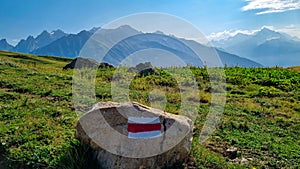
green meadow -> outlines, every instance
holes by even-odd
[[[270,68],[251,68],[229,67],[224,69],[226,76],[226,105],[222,116],[217,128],[209,139],[203,143],[199,143],[199,134],[205,122],[207,113],[210,107],[211,95],[211,86],[206,68],[190,67],[199,89],[200,100],[194,100],[195,104],[199,105],[197,109],[198,115],[195,124],[195,131],[192,148],[191,156],[197,168],[297,168],[300,163],[300,67],[294,67],[286,69],[278,67]],[[79,168],[92,168],[93,162],[89,156],[90,149],[74,138],[76,123],[78,118],[75,112],[72,94],[72,86],[73,70],[66,70],[62,69],[71,59],[57,57],[39,56],[0,51],[0,168],[50,168]],[[129,94],[131,100],[150,106],[149,93],[155,89],[163,90],[166,98],[166,104],[165,111],[177,114],[181,104],[180,91],[176,80],[164,69],[158,68],[160,75],[136,76],[131,82]],[[97,101],[112,101],[111,88],[111,82],[115,72],[114,68],[98,69],[95,88]],[[233,156],[226,150],[236,148],[238,152]],[[193,99],[193,93],[189,98]]]

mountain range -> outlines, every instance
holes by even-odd
[[[265,28],[251,35],[249,35],[240,33],[232,37],[218,41],[211,42],[217,47],[215,49],[224,65],[231,66],[253,67],[270,66],[283,66],[300,65],[300,41],[288,35]],[[187,64],[198,66],[203,66],[204,64],[194,59],[196,59],[193,53],[183,48],[177,43],[170,43],[170,40],[162,41],[160,36],[166,36],[162,32],[148,33],[141,34],[141,32],[127,25],[126,25],[113,29],[102,29],[96,33],[99,34],[108,42],[126,35],[135,36],[114,47],[105,57],[105,61],[116,66],[129,54],[133,52],[132,47],[140,49],[145,49],[149,47],[167,51],[176,55],[179,55],[182,60]],[[5,39],[0,41],[0,50],[4,50],[21,52],[42,55],[61,56],[73,58],[77,57],[82,48],[87,41],[99,28],[94,28],[88,31],[84,30],[76,34],[68,34],[60,30],[50,32],[44,31],[36,37],[30,36],[26,39],[21,40],[15,47],[7,43]],[[204,51],[210,48],[193,40],[180,39],[181,41]],[[158,56],[150,56],[155,57],[159,60],[163,57],[157,53],[151,53]],[[195,63],[200,63],[196,65]]]
[[[199,57],[204,57],[210,54],[210,52],[214,50],[210,49],[210,48],[195,41],[183,39],[175,38],[177,37],[168,36],[162,33],[145,33],[141,34],[137,31],[127,26],[127,31],[123,31],[123,35],[117,34],[115,32],[111,32],[115,35],[121,36],[128,35],[128,31],[131,30],[130,37],[126,38],[110,49],[108,53],[104,56],[103,60],[116,66],[120,64],[126,58],[132,54],[138,51],[143,51],[149,49],[152,49],[148,52],[143,53],[139,53],[138,57],[133,58],[133,66],[138,62],[142,62],[146,61],[148,56],[154,57],[151,60],[151,62],[158,66],[170,66],[174,65],[179,66],[184,66],[187,64],[197,66],[204,66],[205,64],[200,60],[198,56],[193,50],[197,49],[202,56]],[[244,58],[216,49],[215,50],[218,55],[219,55],[220,59],[224,65],[231,66],[254,67],[258,67],[263,66],[248,59]],[[174,58],[174,55],[179,57],[180,60]],[[161,51],[166,51],[169,53],[161,53]],[[96,48],[95,52],[101,50]],[[107,33],[103,33],[103,35],[107,35]],[[108,37],[111,39],[113,38],[110,36]],[[214,65],[211,62],[210,65]],[[157,49],[159,50],[152,50]]]
[[[260,63],[266,66],[284,66],[282,67],[300,65],[300,40],[287,34],[278,32],[267,28],[264,28],[252,34],[245,34],[239,33],[234,36],[224,39],[216,41],[212,41],[213,45],[223,50],[252,60]]]
[[[57,40],[67,35],[66,33],[65,33],[61,30],[57,30],[50,32],[44,31],[39,35],[35,38],[32,36],[28,36],[26,40],[22,39],[13,49],[13,51],[27,53],[31,53],[38,49],[48,45]]]

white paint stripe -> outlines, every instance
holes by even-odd
[[[148,132],[140,132],[136,133],[128,132],[128,138],[153,138],[161,136],[161,131],[152,131]]]
[[[159,117],[150,118],[140,117],[128,117],[128,123],[144,124],[155,124],[160,123],[160,121]]]

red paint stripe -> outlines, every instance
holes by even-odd
[[[128,132],[136,133],[139,132],[147,132],[152,131],[161,130],[161,124],[157,123],[159,124],[140,124],[132,123],[128,123]]]

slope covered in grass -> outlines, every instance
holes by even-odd
[[[289,67],[286,69],[296,71],[300,72],[300,66],[292,66],[294,67]]]
[[[300,75],[297,71],[278,68],[235,68],[225,68],[227,87],[227,101],[222,118],[212,137],[202,144],[198,142],[197,138],[203,124],[210,105],[210,92],[211,88],[206,70],[199,68],[190,68],[197,80],[201,96],[200,101],[194,100],[199,106],[193,145],[192,154],[198,168],[296,168],[300,161]],[[72,70],[61,70],[71,60],[62,58],[29,55],[0,51],[0,168],[85,168],[89,162],[85,160],[88,156],[88,148],[80,144],[74,137],[75,127],[77,120],[72,101]],[[165,111],[177,114],[181,104],[180,92],[177,82],[165,70],[159,69],[160,75],[152,75],[145,77],[136,76],[130,86],[130,96],[132,100],[136,101],[150,106],[148,94],[156,88],[165,92],[167,102]],[[111,100],[110,83],[114,73],[115,69],[99,69],[97,73],[96,86],[96,93],[97,101],[106,101]],[[233,157],[226,149],[237,148],[237,154]]]

